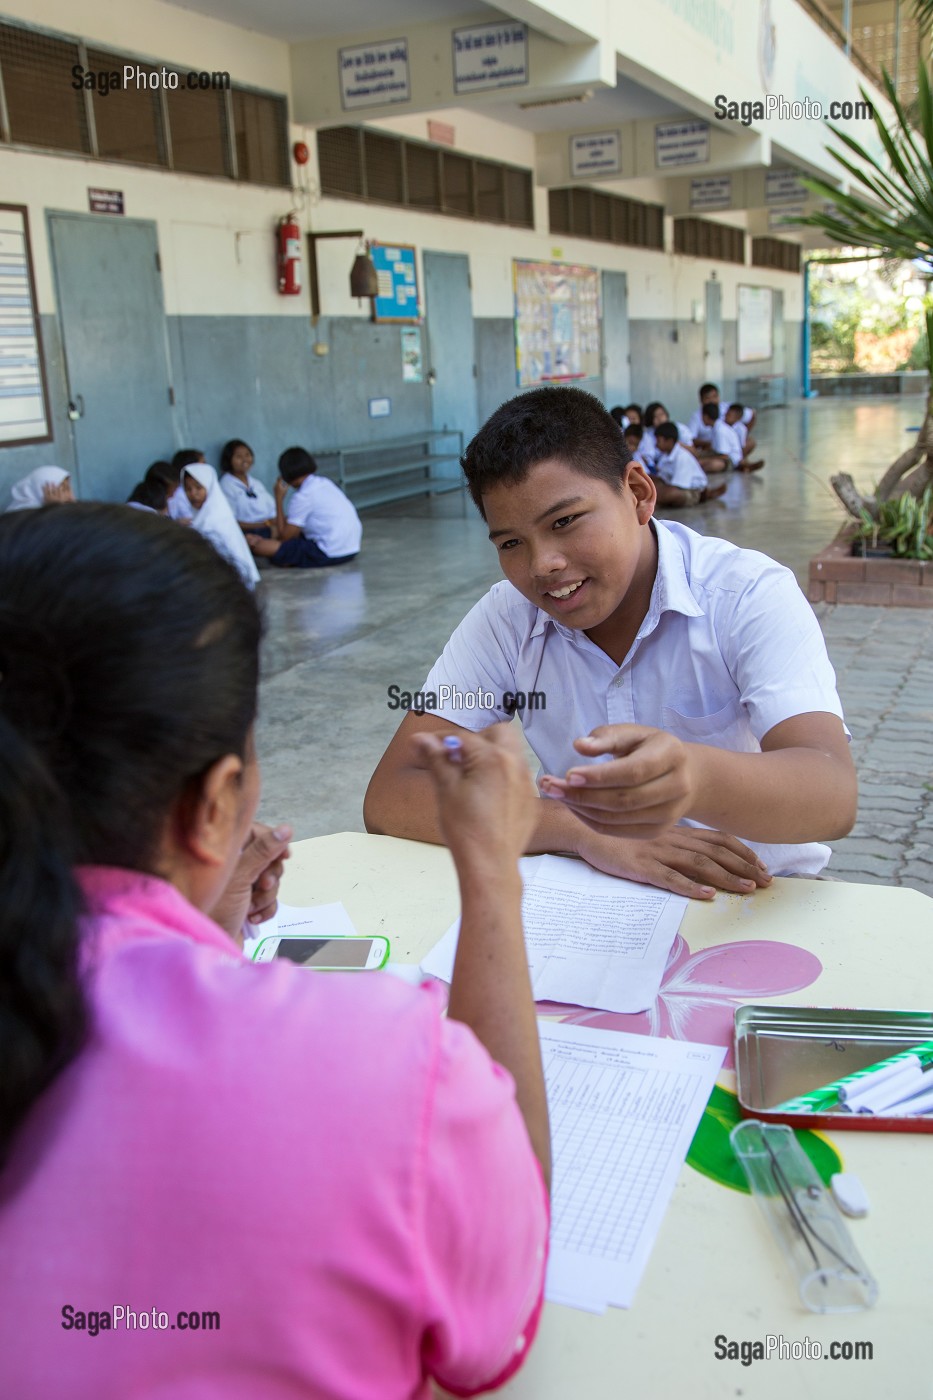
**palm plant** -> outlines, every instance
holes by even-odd
[[[922,59],[919,65],[915,128],[898,97],[890,75],[883,73],[884,90],[896,118],[889,128],[887,118],[875,107],[872,117],[884,156],[875,156],[839,128],[829,125],[834,136],[846,149],[846,154],[827,146],[828,152],[855,182],[848,194],[815,177],[803,180],[808,187],[827,201],[830,207],[801,221],[827,233],[837,244],[864,249],[868,255],[913,261],[919,275],[933,279],[933,95],[926,66]],[[914,444],[886,469],[873,495],[861,495],[848,473],[833,476],[832,485],[848,511],[857,518],[864,519],[864,513],[877,520],[881,502],[905,492],[919,499],[933,479],[933,301],[928,296],[925,311],[928,368],[931,372],[924,422]],[[852,261],[850,256],[825,258],[825,262]],[[933,0],[917,1],[933,13]],[[862,89],[862,99],[870,103],[870,96]]]

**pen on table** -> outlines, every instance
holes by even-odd
[[[877,1073],[884,1073],[884,1078],[897,1071],[912,1058],[916,1059],[922,1067],[933,1063],[933,1040],[928,1040],[886,1059],[842,1077],[809,1093],[793,1098],[775,1106],[778,1111],[819,1112],[837,1105],[842,1101],[840,1090],[849,1091],[851,1086]]]
[[[447,751],[447,756],[450,761],[456,763],[462,763],[463,757],[463,749],[462,742],[458,737],[451,735],[445,735],[442,741],[444,746]]]

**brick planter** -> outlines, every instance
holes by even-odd
[[[933,608],[933,563],[893,558],[861,558],[850,555],[851,544],[857,527],[854,523],[843,527],[830,545],[810,561],[808,596],[811,602],[904,607]]]

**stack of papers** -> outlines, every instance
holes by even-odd
[[[553,1167],[551,1244],[545,1291],[548,1300],[602,1313],[608,1305],[630,1307],[677,1179],[726,1052],[724,1048],[540,1021],[539,1027],[551,1126]]]
[[[654,1004],[673,942],[687,906],[687,898],[598,872],[581,861],[545,855],[520,862],[525,885],[522,914],[534,998],[623,1013],[641,1012]],[[451,982],[460,923],[455,922],[422,962],[424,972]]]

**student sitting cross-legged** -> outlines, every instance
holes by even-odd
[[[280,476],[275,482],[274,493],[276,510],[275,539],[265,539],[248,531],[246,538],[253,553],[280,567],[321,568],[345,563],[353,559],[360,550],[362,525],[357,511],[339,486],[328,478],[317,475],[317,462],[304,448],[292,447],[280,455],[278,465]],[[283,504],[290,487],[294,492],[286,514]]]
[[[655,467],[659,508],[679,507],[694,505],[721,496],[728,488],[724,481],[711,488],[706,473],[696,458],[678,441],[678,424],[666,421],[659,424],[655,430],[658,452]]]
[[[437,693],[446,684],[453,701],[432,714],[408,713],[371,779],[364,810],[368,830],[429,841],[440,839],[427,776],[411,740],[419,734],[461,733],[509,717],[509,695],[543,691],[545,705],[520,711],[526,736],[541,765],[539,817],[529,852],[573,852],[603,871],[706,899],[717,889],[749,893],[776,874],[817,874],[831,854],[820,842],[846,834],[855,819],[856,783],[833,673],[816,619],[790,571],[761,554],[654,519],[655,484],[629,457],[616,424],[594,397],[572,388],[550,388],[523,395],[503,405],[473,439],[462,460],[470,491],[487,525],[505,577],[480,600],[456,629],[421,689]],[[486,711],[459,707],[457,693],[492,692],[496,707]]]
[[[763,459],[751,460],[748,455],[746,444],[749,439],[739,434],[744,410],[742,405],[735,403],[729,405],[721,415],[719,405],[711,402],[704,405],[702,411],[704,421],[710,430],[712,450],[727,459],[736,470],[743,472],[751,472],[761,469],[764,465]]]
[[[369,973],[321,974],[283,961],[249,964],[238,947],[244,922],[267,916],[290,831],[252,826],[260,785],[254,742],[261,622],[258,606],[232,567],[200,537],[148,512],[82,504],[0,517],[0,1261],[0,1362],[3,1400],[313,1400],[430,1400],[433,1380],[461,1396],[501,1385],[524,1362],[541,1310],[548,1226],[549,1120],[522,927],[518,858],[533,828],[536,797],[515,735],[506,727],[465,737],[458,763],[429,735],[420,744],[461,886],[462,926],[446,1019],[436,990]]]

